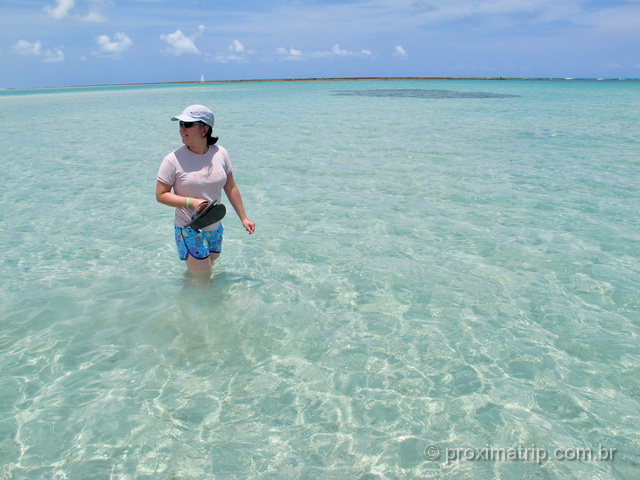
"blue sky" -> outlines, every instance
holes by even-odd
[[[418,77],[542,77],[640,78],[640,0],[171,0],[3,0],[0,9],[0,88],[152,82],[197,81],[203,73],[208,80],[401,76]]]

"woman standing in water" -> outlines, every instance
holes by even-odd
[[[186,226],[190,221],[195,211],[199,211],[202,203],[221,203],[221,193],[223,189],[226,195],[248,233],[252,234],[255,230],[255,224],[246,216],[241,195],[233,177],[231,162],[228,153],[223,147],[216,145],[218,138],[212,136],[214,116],[210,109],[202,105],[193,105],[188,107],[179,115],[170,119],[179,122],[183,146],[165,156],[159,169],[156,186],[156,198],[158,202],[175,208],[175,237],[179,258],[185,261],[189,272],[211,276],[213,262],[219,257],[221,251],[223,227],[220,221],[198,230]]]

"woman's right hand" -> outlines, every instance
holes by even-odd
[[[197,213],[200,213],[207,206],[209,202],[207,200],[194,198],[192,197],[190,201],[190,207],[194,209]]]

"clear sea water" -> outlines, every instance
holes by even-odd
[[[274,479],[639,479],[640,475],[640,81],[327,81],[170,85],[1,91],[0,118],[3,181],[0,241],[0,479]],[[258,226],[249,237],[231,211],[226,220],[223,251],[210,284],[192,281],[177,257],[173,240],[173,210],[154,201],[155,178],[162,156],[182,144],[171,117],[191,103],[204,103],[216,112],[216,133],[229,151],[248,213]]]

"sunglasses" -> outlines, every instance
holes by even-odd
[[[201,122],[191,122],[179,121],[179,124],[181,128],[183,127],[188,129],[196,125],[204,126],[205,125]]]

